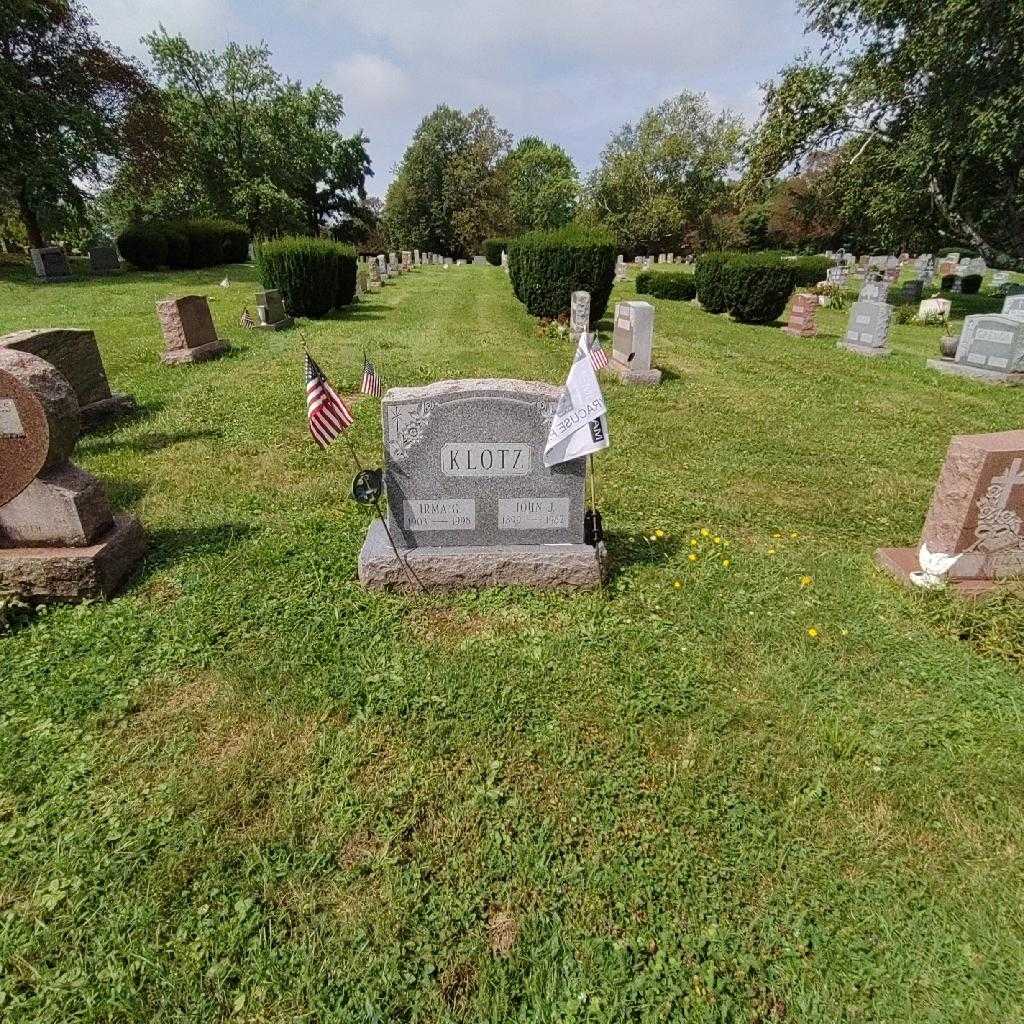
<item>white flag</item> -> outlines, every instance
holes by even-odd
[[[581,334],[570,371],[552,422],[543,460],[548,467],[576,459],[608,447],[610,443],[606,416],[607,409],[590,357],[591,335]]]

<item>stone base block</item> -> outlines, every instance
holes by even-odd
[[[917,548],[881,548],[876,551],[875,558],[876,564],[907,587],[914,587],[910,576],[920,571],[919,553]],[[947,585],[963,597],[978,597],[989,593],[998,587],[1010,585],[1018,590],[1024,585],[1024,581],[1011,581],[988,578],[960,578],[948,580]]]
[[[287,317],[274,323],[265,323],[261,322],[257,324],[257,329],[276,331],[287,329],[294,325],[294,319],[291,317]]]
[[[113,515],[103,487],[98,480],[71,463],[65,463],[57,467],[44,471],[20,494],[0,508],[0,547],[64,546],[85,547],[95,543],[111,526]]]
[[[200,362],[215,359],[227,351],[229,346],[220,339],[194,348],[184,348],[165,351],[161,357],[162,362],[169,365]]]
[[[83,432],[90,430],[109,420],[129,415],[137,409],[137,403],[135,397],[130,395],[115,393],[109,398],[80,407],[82,428]]]
[[[891,356],[891,349],[866,346],[862,346],[844,341],[837,342],[837,347],[862,356],[870,358],[885,358]]]
[[[89,547],[43,548],[16,548],[0,549],[0,593],[12,593],[32,603],[45,603],[110,597],[117,591],[143,556],[145,549],[144,533],[139,522],[133,518],[119,517],[97,543]]]
[[[602,582],[605,558],[604,546],[597,548],[582,544],[559,545],[510,545],[494,547],[427,547],[398,550],[427,590],[460,590],[517,585],[541,589],[578,590],[599,588]],[[359,556],[358,573],[361,583],[372,588],[415,592],[417,588],[396,558],[382,522],[373,520]]]
[[[1018,373],[1012,372],[1006,373],[943,359],[930,359],[927,363],[928,367],[943,373],[967,377],[989,383],[1002,384],[1008,386],[1018,386],[1024,383],[1024,373]]]
[[[607,372],[612,373],[623,383],[646,385],[656,385],[661,382],[662,374],[660,370],[653,368],[649,370],[635,369],[612,358],[605,368]]]

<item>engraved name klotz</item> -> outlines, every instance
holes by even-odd
[[[544,449],[557,406],[559,389],[548,384],[510,380],[443,381],[423,388],[389,389],[382,401],[382,422],[386,450],[385,487],[388,499],[388,523],[401,545],[408,547],[457,547],[520,544],[582,544],[583,536],[585,466],[583,460],[545,468]]]

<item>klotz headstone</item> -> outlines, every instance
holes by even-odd
[[[286,312],[280,290],[276,289],[267,289],[256,293],[256,305],[258,316],[258,327],[276,331],[292,327],[295,321]]]
[[[65,329],[41,329],[21,331],[0,337],[0,348],[32,354],[52,365],[74,390],[80,411],[81,429],[86,431],[109,419],[131,413],[136,409],[136,400],[131,395],[112,393],[94,332],[82,329],[69,328]]]
[[[817,335],[816,318],[819,305],[817,296],[809,293],[798,293],[793,300],[790,316],[787,326],[783,328],[784,332],[797,337],[813,337]]]
[[[108,274],[121,272],[121,267],[116,248],[111,244],[97,244],[89,249],[90,272],[94,274]]]
[[[575,345],[582,334],[589,332],[590,326],[590,312],[591,298],[589,292],[580,290],[571,293],[570,312],[570,334]]]
[[[951,360],[934,359],[928,361],[928,366],[945,373],[971,377],[990,383],[1017,385],[1024,383],[1024,320],[1001,314],[969,315],[965,320],[955,357]]]
[[[79,434],[79,411],[73,388],[50,364],[30,353],[0,348],[0,463],[5,471],[0,477],[0,594],[13,594],[34,603],[104,597],[115,592],[144,552],[142,529],[135,519],[114,516],[100,482],[69,461]]]
[[[193,295],[175,299],[169,299],[156,303],[157,310],[166,346],[161,358],[165,364],[193,363],[213,359],[227,351],[228,345],[217,338],[207,298]]]
[[[393,388],[384,395],[381,405],[389,527],[404,560],[427,589],[459,589],[517,584],[543,588],[592,588],[601,585],[601,558],[597,549],[584,543],[584,459],[545,468],[544,450],[561,391],[547,384],[508,380],[455,380],[418,388]],[[416,586],[394,555],[381,522],[372,524],[359,557],[359,579],[368,586],[412,589]]]
[[[661,380],[661,371],[651,367],[653,343],[654,319],[654,306],[645,301],[625,301],[617,303],[615,310],[612,355],[605,370],[614,374],[624,383],[643,384],[658,384]]]
[[[30,250],[34,268],[38,278],[45,282],[61,282],[73,279],[65,253],[61,248],[53,246],[34,248]]]
[[[889,337],[893,308],[884,302],[866,301],[858,301],[852,307],[845,338],[836,345],[863,356],[877,358],[890,356]]]
[[[904,582],[935,586],[947,581],[965,594],[976,594],[993,588],[999,580],[1024,578],[1024,430],[957,436],[952,439],[917,548],[880,549],[876,554],[878,564]]]

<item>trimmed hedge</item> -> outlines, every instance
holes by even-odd
[[[125,260],[140,269],[151,270],[167,264],[173,269],[197,269],[225,263],[240,263],[246,261],[250,236],[244,227],[229,221],[217,219],[194,219],[169,223],[159,222],[131,226],[125,229],[118,238],[118,246]]]
[[[158,226],[146,224],[131,225],[122,231],[115,242],[122,257],[139,270],[154,270],[166,264],[168,260],[168,242],[164,233]]]
[[[821,256],[806,256],[785,262],[794,270],[795,278],[795,287],[800,288],[811,287],[825,280],[828,271],[833,265],[833,261],[827,257]]]
[[[256,271],[263,287],[280,289],[287,310],[292,316],[322,317],[334,309],[351,303],[354,297],[357,271],[357,257],[354,247],[324,239],[300,236],[287,236],[258,244],[255,254]]]
[[[572,291],[587,290],[591,297],[590,314],[592,327],[604,315],[614,283],[616,256],[616,242],[614,236],[602,230],[571,226],[551,231],[533,231],[510,241],[508,251],[510,278],[514,293],[533,316],[551,318],[568,315]]]
[[[726,295],[728,312],[739,322],[753,324],[767,324],[776,321],[783,313],[796,282],[796,273],[790,265],[772,256],[752,255],[737,255],[726,261],[722,269],[723,287]]]
[[[697,289],[693,274],[682,271],[661,271],[645,270],[638,274],[636,280],[636,293],[666,299],[687,301],[696,297]]]
[[[503,251],[507,251],[512,239],[495,237],[484,240],[482,247],[485,258],[492,265],[497,266],[501,266],[501,255]]]
[[[724,267],[732,258],[741,255],[737,253],[721,252],[710,252],[699,257],[696,263],[694,278],[697,290],[697,297],[704,309],[712,313],[722,313],[728,309],[728,302],[724,288],[722,273]]]

